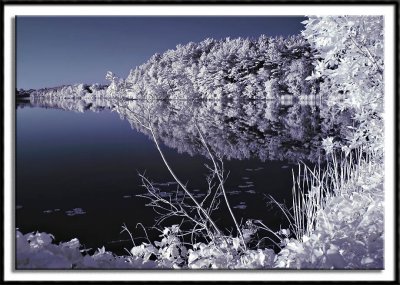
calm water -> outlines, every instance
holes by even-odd
[[[140,222],[146,227],[152,227],[156,215],[152,208],[146,206],[147,200],[136,195],[146,193],[137,174],[143,172],[165,192],[173,192],[177,185],[165,183],[173,181],[149,135],[134,122],[127,112],[112,104],[101,102],[39,102],[16,110],[16,227],[25,233],[35,230],[53,233],[58,241],[66,241],[76,237],[88,248],[105,247],[118,253],[123,253],[123,248],[132,246],[128,235],[120,232],[122,224],[126,224],[136,237],[144,236],[143,231],[134,227]],[[226,185],[231,205],[238,220],[249,218],[259,219],[272,228],[277,229],[286,222],[276,207],[267,206],[266,195],[271,195],[278,201],[291,201],[292,169],[299,160],[310,160],[318,155],[316,144],[318,140],[318,114],[309,106],[280,106],[269,107],[262,103],[253,102],[248,104],[239,103],[234,106],[200,106],[185,115],[187,108],[170,108],[158,107],[154,121],[164,153],[177,175],[200,197],[206,188],[205,177],[207,171],[204,166],[207,161],[201,148],[191,137],[190,119],[195,116],[204,132],[211,148],[225,157],[225,168],[230,172]],[[218,224],[229,229],[234,227],[222,208],[216,215]],[[157,238],[158,232],[149,230],[150,238]],[[139,113],[144,108],[135,105]]]

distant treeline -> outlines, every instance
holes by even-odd
[[[38,97],[56,97],[61,99],[65,99],[70,98],[70,99],[77,98],[81,98],[90,95],[96,97],[103,97],[107,95],[107,91],[108,85],[92,84],[93,85],[82,84],[69,85],[65,85],[57,87],[48,88],[44,88],[36,90],[34,89],[26,90],[22,89],[16,90],[16,95],[17,99],[23,97],[31,97],[29,96]]]
[[[104,97],[121,97],[135,99],[145,98],[160,99],[255,99],[276,98],[282,95],[290,94],[295,96],[315,94],[318,82],[305,80],[314,70],[315,52],[301,35],[297,36],[272,38],[263,35],[254,40],[241,38],[232,39],[228,38],[222,40],[206,39],[198,43],[191,42],[185,45],[179,45],[173,50],[169,50],[162,54],[155,54],[145,63],[131,70],[126,80],[119,78],[111,72],[107,72],[106,79],[110,81],[109,85],[92,85],[80,84],[34,90],[19,90],[16,94],[25,94],[48,97],[57,96],[68,98],[89,96]]]

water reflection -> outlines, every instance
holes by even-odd
[[[149,130],[142,126],[139,121],[144,121],[151,124],[158,139],[167,146],[175,149],[181,153],[187,153],[191,155],[201,154],[206,156],[205,150],[200,143],[196,126],[200,128],[213,152],[227,159],[242,159],[257,158],[262,161],[273,160],[283,160],[295,163],[299,161],[317,161],[321,151],[319,147],[323,132],[321,125],[320,111],[314,100],[304,100],[290,104],[286,100],[284,105],[275,100],[231,101],[147,100],[120,100],[108,98],[88,97],[77,99],[66,99],[50,97],[32,97],[29,104],[46,108],[54,108],[80,112],[91,111],[98,112],[106,108],[117,112],[122,119],[129,121],[132,127],[150,137]]]
[[[315,161],[319,155],[319,145],[323,130],[327,129],[320,117],[321,110],[313,100],[309,105],[300,102],[284,103],[264,100],[252,101],[128,100],[90,96],[77,98],[47,97],[33,96],[29,102],[18,102],[17,107],[37,107],[86,113],[85,116],[54,110],[23,110],[18,118],[22,127],[33,118],[36,124],[19,128],[19,143],[26,142],[18,148],[20,162],[18,167],[18,204],[25,206],[17,211],[18,225],[31,230],[46,226],[61,239],[69,232],[85,238],[90,246],[102,246],[103,239],[112,240],[120,239],[118,227],[128,219],[133,229],[139,222],[149,226],[158,218],[151,208],[146,209],[144,200],[134,198],[146,190],[138,187],[142,183],[136,172],[147,171],[160,198],[176,197],[177,201],[187,201],[187,195],[177,189],[177,181],[172,181],[151,141],[155,141],[146,125],[150,125],[173,169],[187,183],[194,198],[199,201],[206,198],[208,186],[204,178],[204,165],[210,158],[199,136],[199,129],[215,157],[224,159],[229,176],[225,183],[227,196],[238,219],[257,219],[268,221],[268,225],[277,229],[286,222],[275,209],[266,207],[265,196],[272,195],[280,201],[291,201],[291,163],[301,160]],[[134,131],[125,128],[123,137],[113,130],[119,127],[110,123],[109,109],[131,124]],[[231,220],[222,206],[215,216],[221,228],[232,228]],[[73,228],[78,222],[89,230],[56,229],[61,223]],[[104,218],[108,224],[97,224],[99,216],[107,214],[106,209],[114,214]],[[35,197],[46,197],[46,199],[31,198],[33,178],[35,182]],[[108,198],[99,200],[99,190],[104,188]],[[68,199],[65,193],[71,193],[79,188],[79,195]],[[32,117],[23,117],[25,111],[35,111]],[[112,228],[116,228],[105,237],[104,228]],[[62,202],[58,201],[60,195],[54,193],[54,189],[63,194]],[[36,165],[39,159],[50,165]],[[76,219],[76,224],[62,219],[67,219]],[[134,134],[135,140],[129,140],[129,134]],[[31,145],[35,140],[32,136],[38,137],[38,143]],[[151,239],[159,237],[157,231]],[[58,151],[48,146],[58,146]],[[34,130],[32,135],[25,131]],[[47,159],[41,159],[44,152]],[[103,110],[102,114],[93,114]],[[29,156],[35,157],[29,162]],[[60,165],[59,170],[53,165]],[[63,134],[68,129],[68,135]]]

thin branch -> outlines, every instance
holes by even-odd
[[[229,203],[224,186],[223,169],[223,163],[221,166],[220,172],[218,172],[219,167],[218,166],[208,146],[200,129],[196,123],[195,125],[196,127],[200,136],[201,140],[209,155],[214,165],[215,171],[216,174],[220,182],[220,188],[225,200],[227,207],[234,222],[238,232],[241,238],[244,249],[246,250],[246,246],[242,232],[237,222]]]

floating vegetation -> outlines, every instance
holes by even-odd
[[[177,183],[172,181],[171,182],[157,183],[152,183],[153,185],[158,186],[165,186],[176,185]]]
[[[247,204],[246,206],[245,202],[240,202],[240,204],[233,207],[233,208],[237,209],[241,209],[242,210],[247,208]]]
[[[238,185],[239,188],[246,188],[253,187],[253,185],[248,184],[246,185]]]
[[[81,208],[74,208],[74,209],[66,211],[64,212],[69,216],[82,215],[87,213]]]
[[[61,209],[58,208],[54,209],[44,210],[43,213],[48,214],[56,212],[59,212],[60,210]]]

